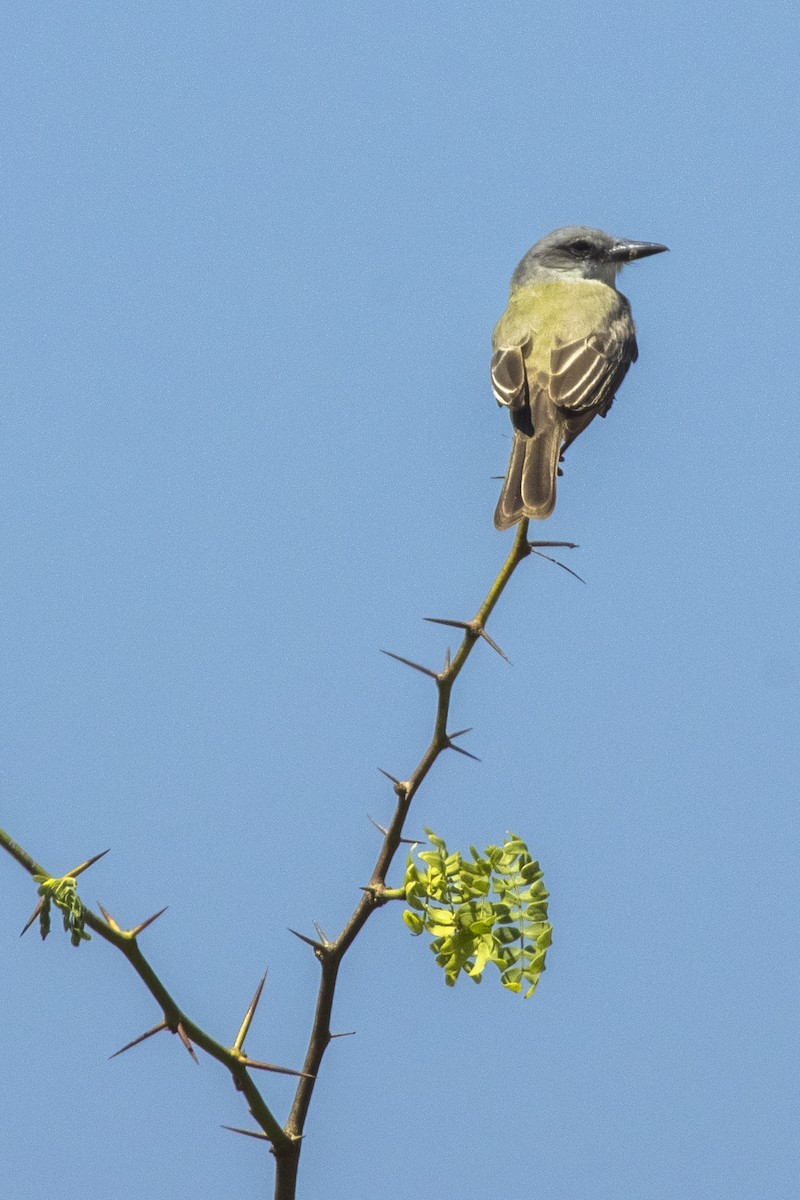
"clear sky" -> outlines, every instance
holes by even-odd
[[[339,930],[370,871],[393,795],[376,768],[408,774],[432,727],[433,687],[378,653],[380,646],[439,666],[448,638],[422,616],[472,616],[511,543],[491,522],[510,439],[487,382],[490,339],[514,265],[533,241],[559,224],[584,223],[672,248],[625,271],[620,282],[637,315],[640,354],[611,413],[571,448],[555,515],[534,533],[581,543],[569,559],[587,585],[536,559],[522,565],[490,626],[514,667],[479,646],[457,686],[452,719],[481,763],[446,755],[415,802],[411,820],[464,848],[519,832],[543,863],[555,941],[538,995],[526,1005],[487,980],[446,990],[429,952],[402,927],[399,905],[375,916],[344,965],[334,1022],[357,1035],[332,1044],[314,1100],[300,1172],[303,1197],[534,1195],[553,1200],[746,1200],[796,1195],[798,780],[797,374],[798,18],[795,4],[407,3],[70,3],[7,3],[0,18],[0,197],[2,825],[53,873],[111,845],[81,890],[127,924],[170,904],[144,945],[178,999],[213,1034],[229,1042],[264,967],[271,975],[249,1044],[257,1056],[299,1067],[315,998],[317,963],[285,928]],[[3,1057],[0,1144],[10,1200],[31,1200],[64,1185],[88,1200],[208,1200],[271,1194],[271,1162],[262,1148],[219,1129],[249,1120],[224,1071],[163,1037],[109,1063],[106,1057],[160,1015],[122,958],[97,939],[75,951],[61,934],[16,936],[36,900],[30,879],[10,859],[1,862]],[[292,1085],[268,1078],[264,1092],[284,1118]]]

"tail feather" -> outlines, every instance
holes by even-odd
[[[556,483],[563,430],[559,422],[551,419],[540,422],[533,436],[515,432],[510,461],[495,514],[495,527],[501,530],[508,529],[524,518],[545,519],[553,512],[556,500]]]
[[[525,463],[522,478],[521,497],[525,515],[535,519],[545,519],[552,513],[556,502],[556,484],[560,451],[563,439],[563,429],[559,421],[551,420],[538,426],[526,449]]]
[[[523,517],[521,496],[522,476],[525,462],[526,444],[530,439],[523,434],[515,432],[509,464],[502,487],[494,518],[495,527],[499,530],[505,530],[518,523]]]

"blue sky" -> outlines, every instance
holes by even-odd
[[[525,1005],[487,980],[446,990],[427,951],[403,929],[398,908],[377,914],[345,962],[335,1023],[358,1033],[330,1048],[307,1127],[299,1194],[310,1197],[524,1192],[554,1200],[791,1197],[796,1189],[798,774],[796,251],[798,18],[794,6],[397,3],[7,5],[0,20],[2,456],[2,826],[55,873],[110,845],[81,890],[130,924],[169,903],[145,947],[181,1003],[219,1039],[230,1041],[262,970],[271,970],[250,1047],[267,1060],[300,1065],[312,1013],[317,964],[286,927],[340,929],[370,872],[392,796],[375,767],[407,775],[426,746],[434,711],[431,686],[377,653],[382,646],[438,666],[448,638],[420,617],[472,615],[511,543],[491,525],[509,431],[488,390],[489,339],[516,262],[536,238],[562,223],[585,223],[672,247],[622,274],[637,319],[641,355],[610,414],[571,448],[555,514],[536,534],[581,543],[569,560],[587,586],[536,559],[522,565],[490,626],[514,668],[479,646],[457,686],[452,719],[482,763],[447,755],[416,800],[410,820],[463,847],[519,832],[540,859],[551,894],[554,944],[539,993]],[[75,952],[62,936],[16,938],[36,899],[29,879],[9,860],[0,867],[6,921],[0,990],[6,1037],[0,1144],[15,1200],[68,1184],[83,1197],[199,1199],[270,1194],[272,1164],[260,1147],[219,1130],[248,1118],[221,1069],[157,1038],[111,1064],[106,1056],[159,1018],[123,959],[97,940]],[[292,1087],[276,1078],[264,1090],[283,1118]]]

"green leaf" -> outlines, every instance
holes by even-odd
[[[402,915],[405,923],[414,935],[418,936],[425,930],[424,921],[415,913],[408,911],[404,911]]]

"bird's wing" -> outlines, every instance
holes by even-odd
[[[529,348],[530,338],[526,343],[519,345],[500,346],[493,354],[491,362],[491,379],[493,392],[498,404],[514,410],[528,404],[528,386],[525,355]]]
[[[632,323],[629,319],[617,319],[603,332],[595,332],[585,338],[555,347],[550,355],[550,371],[545,384],[551,402],[569,416],[607,411],[631,363],[636,360],[638,351]]]

